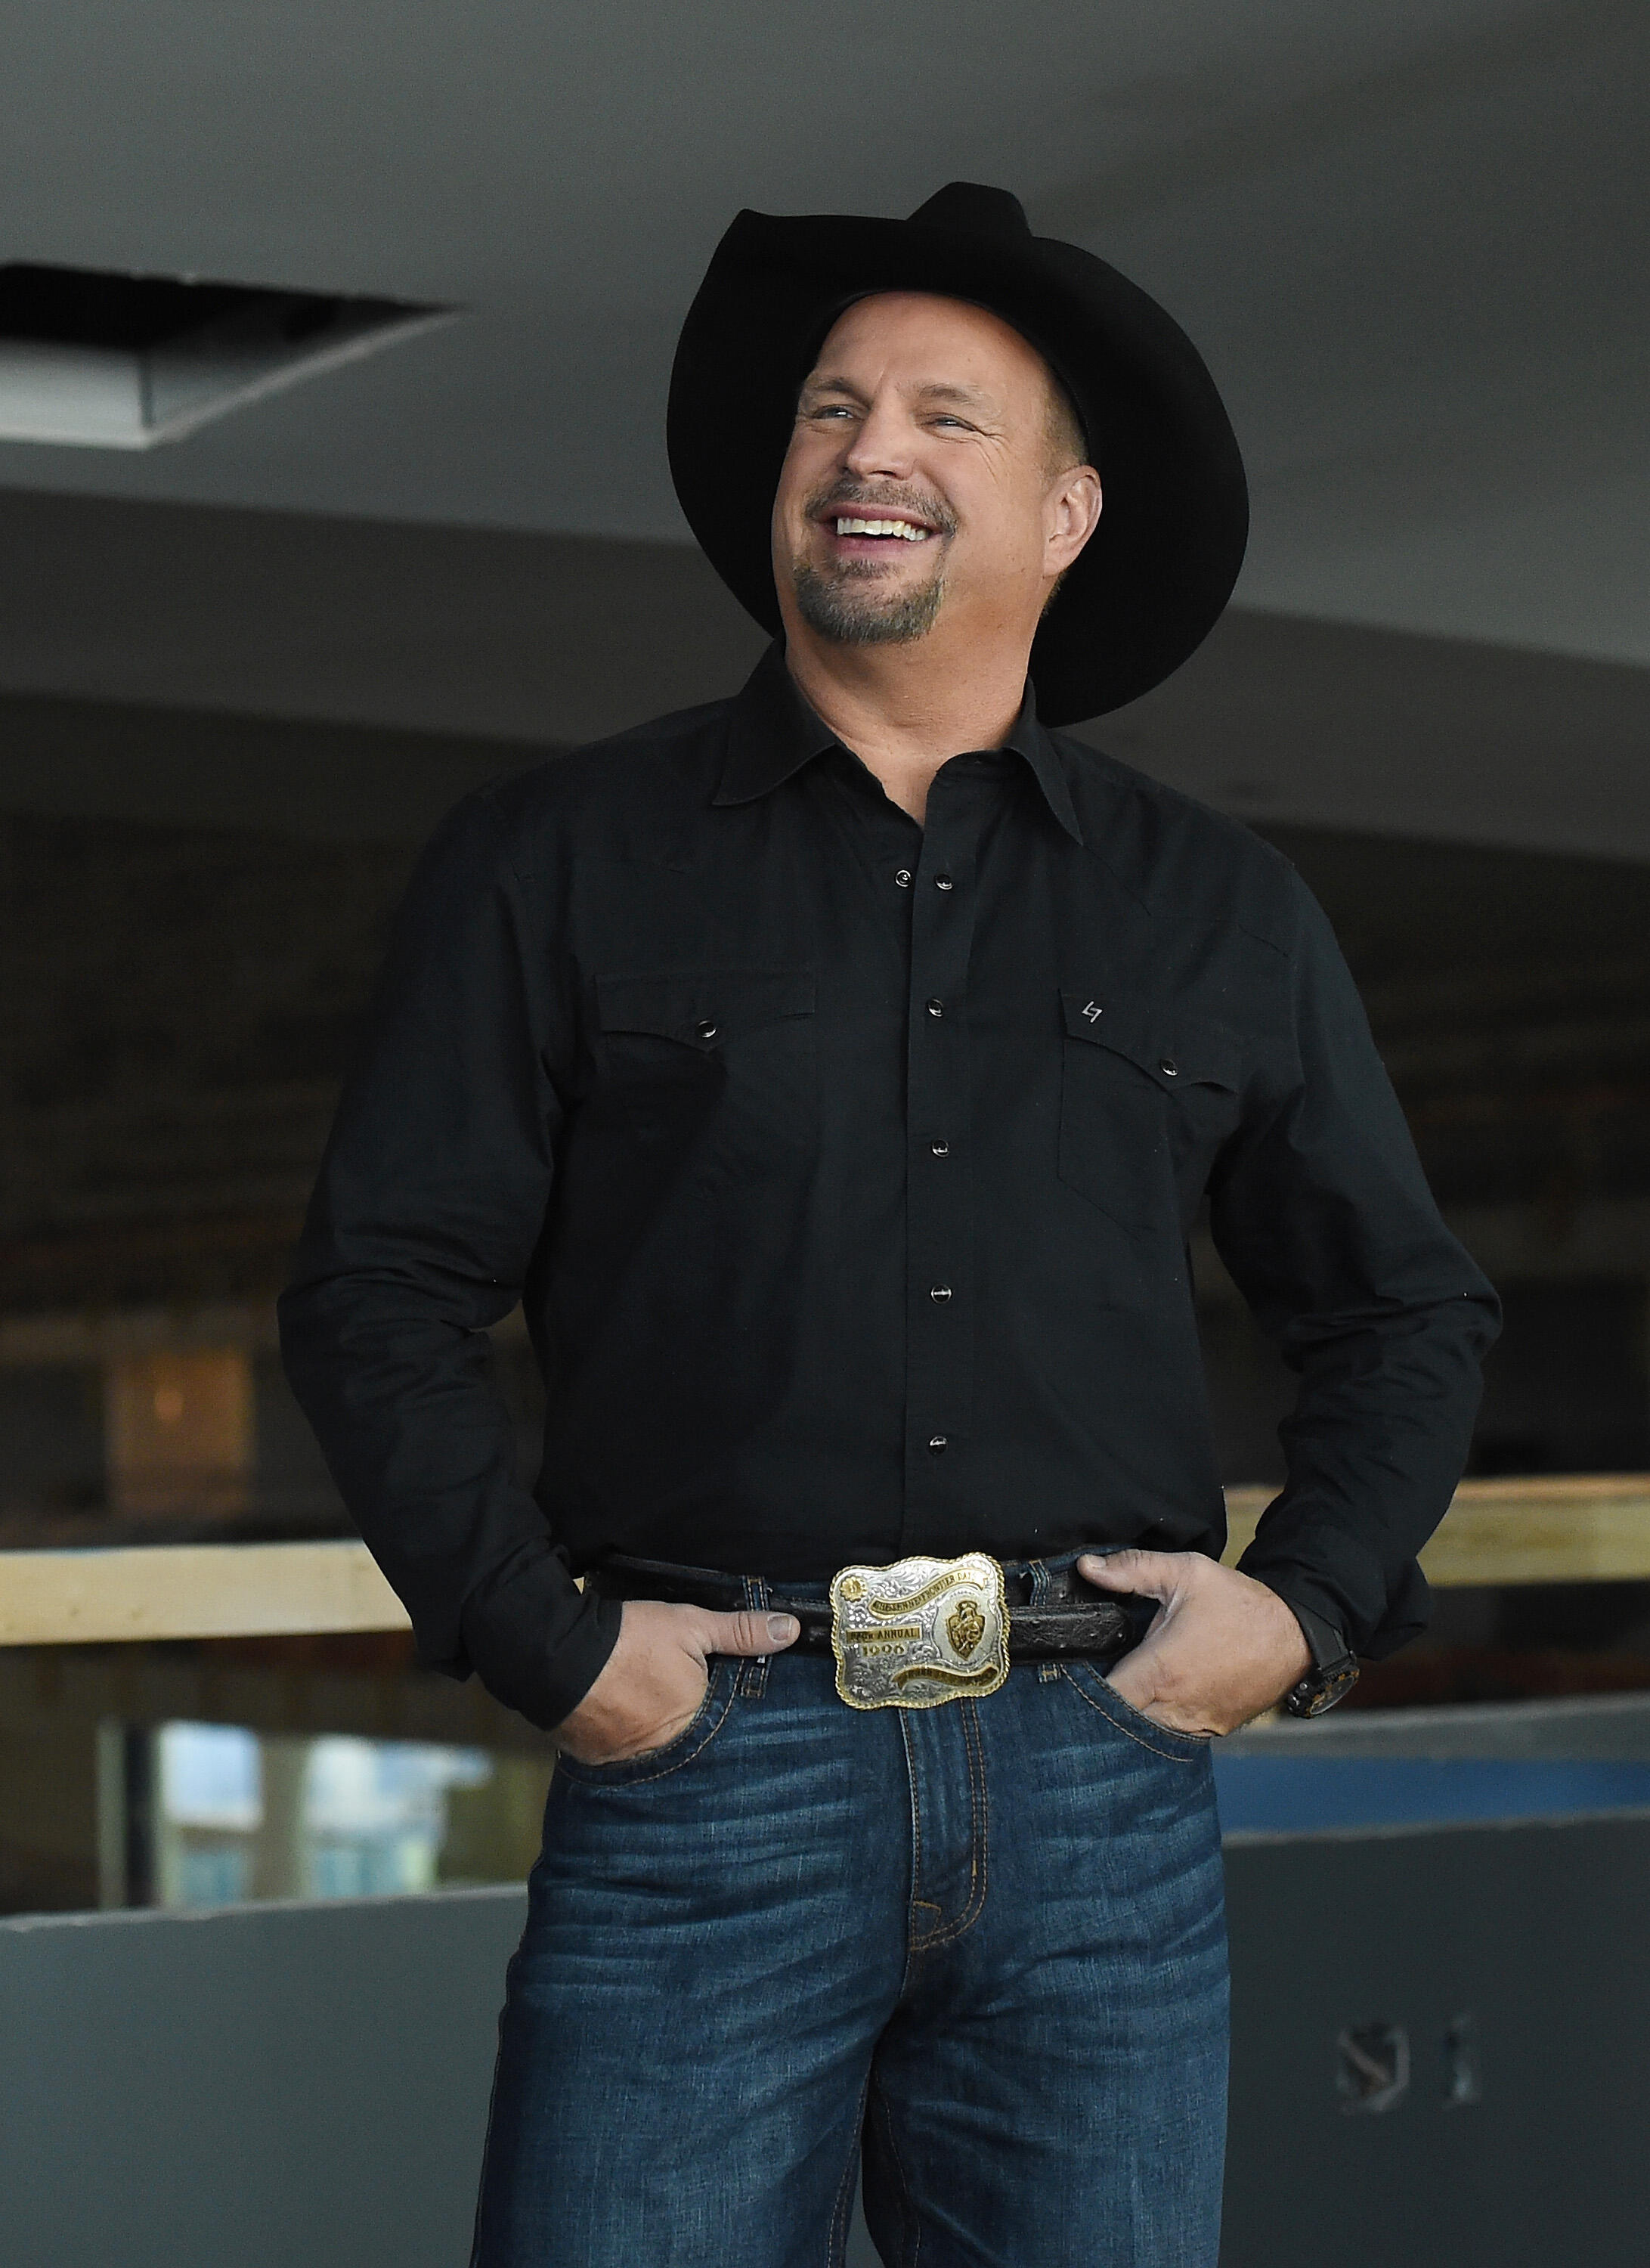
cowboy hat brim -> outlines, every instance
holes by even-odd
[[[749,613],[773,635],[781,628],[770,559],[770,512],[801,383],[836,316],[856,298],[880,291],[914,291],[957,298],[995,312],[1042,353],[1067,388],[1081,417],[1104,491],[1101,521],[1040,624],[1030,664],[1041,717],[1054,725],[1097,716],[1138,696],[1169,675],[1200,644],[1231,596],[1249,530],[1247,490],[1238,445],[1212,376],[1182,331],[1149,296],[1086,250],[1031,233],[1017,201],[1005,192],[953,183],[906,220],[843,216],[777,217],[743,210],[722,238],[683,326],[674,365],[667,425],[675,491],[694,534],[716,570]]]

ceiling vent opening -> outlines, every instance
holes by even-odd
[[[453,309],[387,299],[18,263],[0,266],[0,439],[136,449],[180,438],[230,410],[452,319]]]

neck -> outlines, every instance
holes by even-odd
[[[878,778],[891,799],[921,822],[930,785],[939,766],[957,754],[1000,747],[1013,726],[1024,697],[1029,641],[983,652],[930,635],[904,645],[849,646],[821,639],[805,624],[786,619],[786,663],[794,681],[817,714]]]

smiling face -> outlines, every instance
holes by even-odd
[[[776,583],[788,634],[801,628],[834,644],[902,644],[925,637],[940,621],[967,635],[1030,639],[1051,590],[1091,534],[1100,506],[1098,476],[1083,465],[1074,417],[1040,355],[996,315],[959,301],[918,293],[881,293],[855,303],[835,324],[802,390],[775,502],[772,533]]]

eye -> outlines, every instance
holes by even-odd
[[[965,421],[951,413],[940,413],[932,422],[937,425],[952,427],[963,431],[971,431],[976,430]]]

